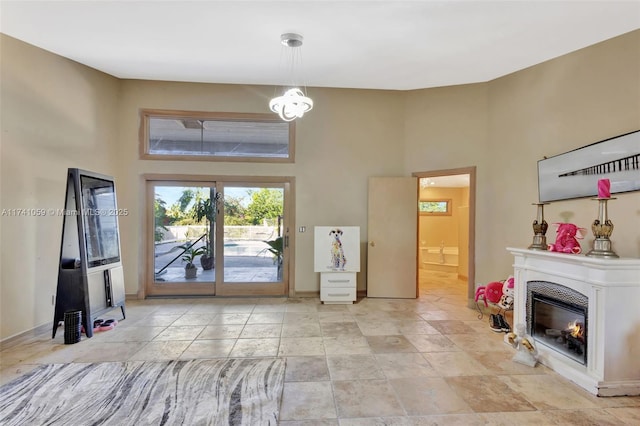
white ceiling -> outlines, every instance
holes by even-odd
[[[529,0],[495,1],[416,0],[412,1],[79,1],[2,1],[0,5],[0,31],[11,36],[120,78],[246,84],[282,84],[285,65],[279,34],[298,31],[303,37],[301,72],[307,86],[404,90],[488,81],[636,29],[640,28],[640,0],[542,1]]]

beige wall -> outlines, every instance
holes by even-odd
[[[0,324],[0,338],[5,338],[45,323],[52,324],[53,318],[52,297],[56,292],[62,221],[62,217],[49,213],[48,209],[64,208],[67,167],[78,167],[115,175],[117,136],[116,115],[120,83],[117,79],[3,35],[0,35],[1,69],[0,161],[1,167],[0,209],[43,209],[45,216],[28,216],[25,212],[13,217],[7,212],[1,217]]]
[[[336,225],[361,225],[363,242],[367,240],[367,177],[409,175],[413,172],[476,166],[476,281],[486,282],[509,274],[512,261],[505,251],[506,246],[526,247],[531,241],[531,223],[536,213],[531,203],[537,201],[536,160],[640,128],[640,31],[635,32],[487,83],[401,92],[309,88],[317,107],[297,124],[296,163],[287,165],[139,161],[138,156],[138,108],[264,112],[273,88],[257,86],[238,86],[118,80],[2,35],[2,86],[1,209],[61,207],[64,196],[64,178],[67,167],[81,167],[117,176],[120,207],[129,208],[131,215],[121,218],[123,251],[127,293],[136,293],[141,282],[141,235],[143,192],[140,176],[145,173],[173,173],[294,176],[296,180],[296,226]],[[61,218],[2,217],[0,226],[2,250],[0,277],[1,340],[53,320],[51,296],[55,291],[60,239]],[[621,256],[640,257],[639,206],[640,192],[619,195],[608,211],[616,226],[612,237],[615,249]],[[296,234],[296,290],[317,291],[319,278],[313,271],[313,233]],[[560,201],[546,207],[548,222],[566,217],[587,228],[597,213],[593,200]],[[361,273],[359,288],[365,284]]]
[[[476,166],[476,282],[484,283],[503,278],[512,272],[512,259],[504,247],[527,247],[532,241],[532,223],[537,210],[530,204],[538,201],[537,184],[537,161],[611,137],[640,129],[640,30],[627,34],[486,83],[407,92],[405,112],[405,169],[406,173]],[[615,252],[624,257],[640,257],[640,192],[615,195],[617,199],[609,203],[609,215],[615,225],[612,239]],[[590,229],[590,225],[597,216],[597,204],[589,199],[557,201],[544,208],[547,222],[569,221]],[[581,244],[586,252],[590,249],[594,237],[591,231]],[[549,242],[556,240],[552,229],[547,234]]]
[[[505,252],[504,247],[527,247],[532,241],[532,224],[537,208],[530,204],[538,201],[537,182],[537,161],[611,137],[640,129],[640,30],[629,34],[575,52],[494,81],[490,83],[490,103],[489,150],[492,154],[489,176],[491,207],[489,215],[478,218],[478,226],[488,226],[491,236],[482,241],[483,250],[492,257],[476,263],[479,275],[485,281],[495,277],[495,272],[505,273],[511,270],[512,258]],[[616,195],[617,200],[609,202],[609,215],[616,227],[611,237],[614,249],[620,256],[640,258],[640,191]],[[554,202],[544,208],[547,222],[572,222],[588,229],[588,235],[581,244],[585,252],[590,249],[594,238],[590,228],[598,213],[597,202],[587,199]],[[547,239],[555,242],[555,230],[549,229]],[[483,203],[481,194],[477,203]]]
[[[488,185],[490,169],[485,165],[492,163],[489,148],[488,119],[489,109],[488,83],[419,90],[407,92],[405,98],[405,171],[408,173],[456,169],[476,166],[476,204],[475,209],[476,227],[475,231],[476,251],[476,268],[480,268],[477,262],[483,263],[489,255],[483,250],[478,250],[490,236],[488,229],[477,219],[490,216],[490,203],[482,202],[490,197],[491,189]],[[458,266],[464,276],[469,269],[469,264]],[[487,279],[476,275],[475,281]],[[469,259],[467,254],[468,262],[472,264],[473,259]],[[486,274],[491,277],[496,274]],[[470,297],[474,293],[470,290]]]
[[[462,213],[459,208],[468,204],[467,199],[463,199],[464,193],[462,188],[425,188],[420,190],[420,199],[431,200],[451,200],[451,215],[420,215],[419,220],[419,246],[438,247],[443,243],[445,247],[458,247],[460,242],[459,227],[460,217]]]
[[[133,259],[125,264],[126,293],[135,294],[143,277],[142,246],[144,192],[141,183],[141,175],[147,173],[163,173],[208,175],[295,176],[296,220],[293,235],[295,247],[295,289],[299,292],[319,291],[319,274],[313,272],[313,227],[326,225],[361,226],[361,239],[366,242],[367,208],[367,181],[369,176],[401,175],[403,167],[402,121],[403,115],[402,93],[389,91],[345,90],[312,88],[308,90],[316,105],[314,110],[296,123],[296,160],[294,164],[258,164],[139,160],[138,150],[139,108],[148,108],[213,111],[252,112],[268,112],[268,100],[273,94],[273,88],[262,86],[239,86],[128,80],[122,83],[122,98],[119,108],[120,148],[121,158],[119,174],[123,181],[135,183],[119,190],[120,207],[128,207],[133,214],[120,220],[122,231],[122,249],[125,259]],[[366,285],[366,269],[364,263],[358,278],[358,287],[364,290]],[[296,233],[297,226],[307,226],[307,233]]]

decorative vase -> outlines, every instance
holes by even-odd
[[[191,264],[190,264],[185,267],[185,278],[190,279],[196,278],[197,272],[197,268],[195,265]]]
[[[203,270],[210,270],[214,268],[215,260],[214,256],[211,256],[204,254],[200,256],[200,262]]]

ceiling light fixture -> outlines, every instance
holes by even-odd
[[[435,181],[433,179],[427,178],[421,178],[420,181],[420,187],[422,188],[426,188],[430,186],[431,185],[435,185]]]
[[[296,77],[295,73],[296,63],[301,63],[301,47],[304,39],[301,35],[293,33],[281,34],[281,44],[285,46],[290,60],[290,87],[283,95],[273,98],[269,103],[270,110],[278,114],[285,121],[292,121],[302,116],[313,108],[313,100],[307,96],[301,88],[296,85]]]

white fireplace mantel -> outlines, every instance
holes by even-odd
[[[588,297],[587,366],[583,365],[556,351],[541,344],[537,345],[540,362],[592,393],[599,396],[640,395],[640,259],[622,258],[616,260],[517,248],[506,248],[514,257],[515,294],[514,299],[514,324],[526,324],[527,283],[531,281],[546,281],[570,288]]]

